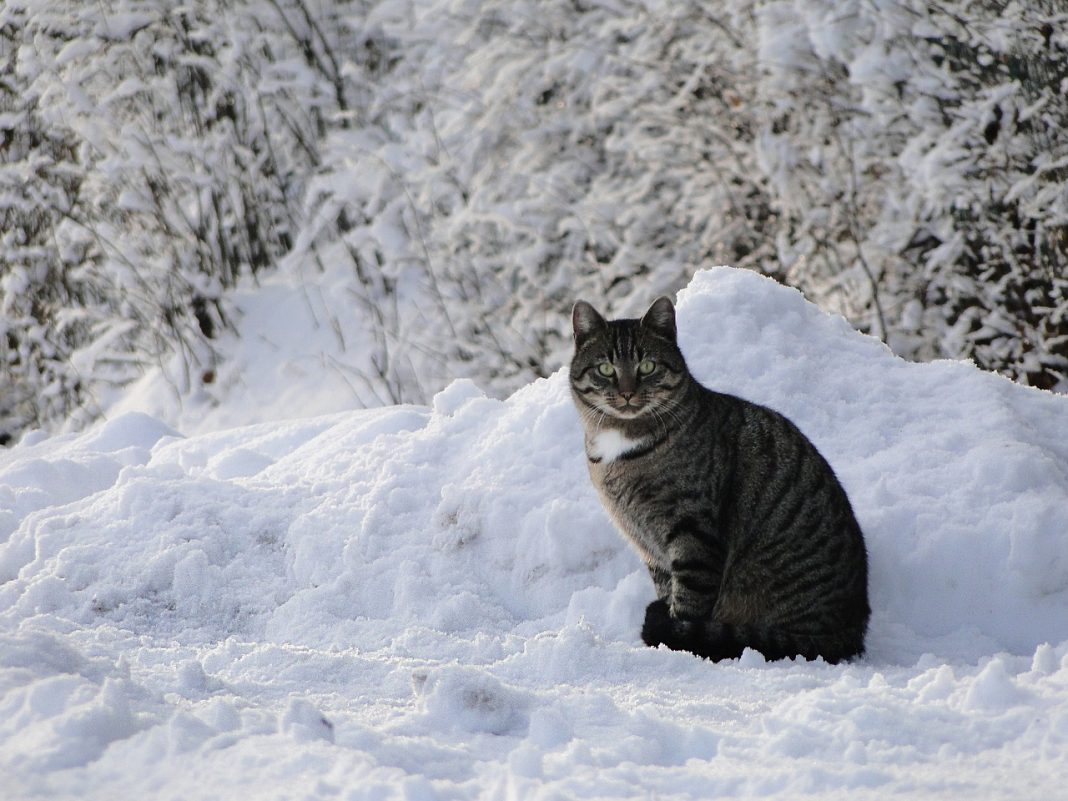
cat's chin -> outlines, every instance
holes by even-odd
[[[611,413],[615,418],[623,420],[633,420],[645,415],[648,410],[646,405],[641,407],[635,407],[613,408]]]

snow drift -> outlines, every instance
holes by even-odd
[[[432,407],[395,407],[250,426],[186,438],[146,414],[126,413],[85,434],[26,441],[0,457],[0,762],[24,795],[112,797],[120,786],[162,797],[208,797],[234,791],[267,798],[315,785],[312,796],[397,797],[609,796],[801,793],[870,785],[964,794],[1044,743],[1068,740],[1068,399],[1013,384],[963,363],[909,364],[789,290],[749,272],[720,268],[698,274],[678,300],[680,342],[693,371],[706,384],[774,407],[791,417],[828,457],[850,495],[869,544],[873,615],[867,656],[856,664],[765,663],[755,653],[721,666],[640,645],[637,631],[653,587],[638,561],[612,529],[587,480],[579,426],[562,371],[498,402],[462,380],[435,396]],[[1031,784],[1054,787],[1064,756],[1037,762]],[[951,767],[919,777],[911,770],[947,749],[958,755]]]

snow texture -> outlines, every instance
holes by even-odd
[[[789,290],[751,272],[721,268],[699,273],[678,300],[682,350],[703,383],[773,406],[793,418],[827,456],[850,494],[869,543],[873,615],[867,656],[849,665],[765,660],[753,652],[720,664],[641,644],[637,632],[653,586],[639,562],[611,527],[586,476],[582,436],[563,370],[496,401],[468,381],[455,381],[426,407],[399,406],[261,423],[184,437],[146,413],[125,412],[80,435],[29,438],[0,456],[0,761],[5,798],[183,798],[493,799],[783,797],[1056,798],[1068,769],[1068,398],[1022,387],[961,362],[907,363]]]

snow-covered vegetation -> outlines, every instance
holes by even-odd
[[[772,405],[794,418],[832,462],[852,498],[870,547],[873,618],[865,657],[849,665],[765,661],[755,653],[718,664],[642,644],[637,633],[653,588],[644,567],[611,527],[587,478],[581,431],[562,370],[500,401],[461,379],[435,395],[430,406],[399,406],[256,424],[185,437],[143,412],[121,413],[81,434],[34,435],[0,455],[0,761],[4,799],[506,799],[779,797],[784,798],[1058,798],[1068,764],[1068,397],[1018,385],[960,362],[909,363],[788,289],[749,271],[723,268],[699,273],[679,298],[681,345],[695,373],[708,385]]]
[[[910,358],[966,357],[1031,385],[1064,390],[1068,369],[1068,15],[1062,2],[763,0],[350,0],[194,0],[5,0],[0,14],[0,438],[10,442],[31,428],[79,428],[110,406],[118,388],[150,369],[162,370],[180,399],[203,392],[222,401],[245,377],[226,364],[237,313],[233,294],[278,271],[301,283],[318,324],[334,330],[342,357],[333,364],[360,406],[427,400],[455,377],[471,377],[498,397],[556,369],[567,356],[565,314],[579,293],[621,312],[681,288],[700,267],[723,262],[773,275]]]

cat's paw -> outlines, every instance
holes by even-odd
[[[674,639],[673,622],[671,617],[668,602],[664,599],[658,599],[648,605],[642,630],[642,640],[647,645],[653,647],[663,643],[668,644]]]
[[[677,618],[671,614],[669,603],[664,599],[660,599],[648,605],[642,632],[642,639],[648,646],[655,647],[662,644],[673,650],[690,651],[696,654],[695,642],[701,630],[700,624],[695,620]]]

